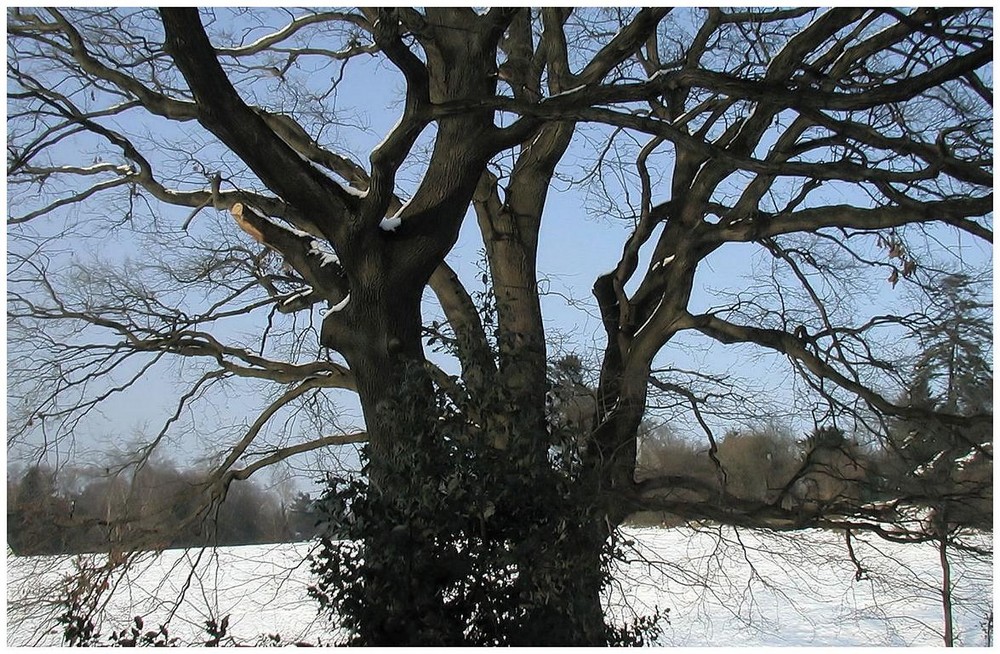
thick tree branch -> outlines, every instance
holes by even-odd
[[[462,365],[463,377],[467,385],[473,388],[480,388],[484,381],[492,378],[496,370],[492,352],[479,314],[472,299],[456,274],[446,263],[442,263],[433,273],[429,282],[456,337],[459,361]]]
[[[327,11],[307,14],[293,18],[287,25],[246,45],[231,47],[221,47],[216,49],[217,55],[236,57],[254,55],[271,49],[276,45],[288,39],[304,28],[313,25],[325,23],[340,22],[348,23],[362,29],[370,31],[371,27],[366,19],[359,15],[346,12],[331,12]]]
[[[631,22],[621,28],[615,35],[591,60],[576,77],[576,81],[588,85],[597,83],[607,76],[609,72],[628,58],[634,56],[639,47],[653,34],[661,21],[671,11],[671,7],[658,7],[640,9]]]
[[[157,115],[180,121],[191,120],[197,118],[197,108],[194,103],[180,101],[148,88],[133,78],[117,70],[104,65],[91,55],[81,35],[57,9],[49,9],[50,14],[55,18],[57,26],[66,34],[72,48],[73,57],[83,70],[97,78],[111,82],[125,93],[139,100],[146,109]]]
[[[344,218],[353,212],[358,199],[305,162],[281,139],[267,125],[239,96],[219,63],[202,25],[196,9],[165,9],[160,11],[167,37],[166,46],[189,85],[197,103],[199,121],[250,166],[262,181],[286,201],[311,214],[311,219],[322,233],[334,238],[343,227]]]
[[[915,407],[900,406],[889,401],[871,389],[849,378],[808,350],[802,340],[792,334],[778,330],[738,325],[708,314],[690,316],[691,325],[696,329],[722,343],[752,343],[784,354],[800,362],[813,374],[820,378],[829,380],[861,398],[881,414],[913,420],[922,420],[963,427],[987,426],[992,424],[992,414],[982,414],[966,416],[935,412]]]
[[[981,198],[961,198],[921,203],[915,202],[902,206],[892,206],[864,208],[847,205],[832,205],[795,211],[785,215],[771,215],[760,212],[743,216],[730,216],[728,224],[713,232],[708,238],[717,242],[730,241],[734,242],[751,241],[796,232],[807,232],[833,227],[876,230],[898,227],[906,224],[938,221],[948,223],[987,215],[992,211],[993,201],[990,194]]]
[[[227,475],[231,480],[245,480],[261,469],[268,467],[285,460],[293,456],[316,450],[338,445],[359,444],[367,442],[367,434],[363,432],[344,434],[336,434],[322,437],[290,446],[278,449],[238,469],[231,470]]]

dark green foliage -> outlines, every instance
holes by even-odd
[[[515,411],[480,411],[475,414],[505,417],[495,425],[471,425],[463,418],[467,414],[438,394],[433,408],[397,405],[396,420],[420,430],[409,435],[421,446],[393,447],[390,454],[367,458],[364,480],[332,479],[322,505],[332,528],[311,561],[318,580],[311,592],[347,634],[348,645],[465,645],[636,644],[656,634],[657,615],[624,630],[606,625],[597,598],[602,587],[610,581],[610,562],[619,555],[613,547],[614,535],[595,518],[597,500],[580,467],[570,464],[574,447],[557,429],[526,435]],[[500,430],[506,447],[497,447]]]
[[[922,351],[916,363],[916,377],[913,384],[916,402],[933,400],[939,410],[966,415],[987,411],[992,408],[992,333],[991,304],[977,299],[974,294],[975,287],[969,278],[963,275],[947,275],[940,279],[928,301],[928,325],[917,335]]]

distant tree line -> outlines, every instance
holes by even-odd
[[[31,555],[118,551],[125,551],[139,547],[175,548],[214,545],[237,545],[305,540],[317,535],[319,518],[310,495],[300,492],[290,499],[283,499],[278,492],[263,489],[251,480],[233,482],[223,500],[214,510],[198,521],[184,520],[192,507],[203,501],[202,494],[206,485],[207,473],[194,469],[183,469],[163,462],[146,464],[133,474],[115,474],[110,469],[97,472],[68,467],[57,470],[44,465],[32,465],[19,474],[8,472],[7,493],[7,545],[16,555]]]
[[[692,475],[709,483],[723,484],[729,493],[741,499],[779,504],[784,508],[815,512],[834,504],[885,506],[887,523],[903,519],[893,513],[901,507],[922,507],[944,525],[927,524],[913,527],[929,531],[962,527],[992,530],[992,445],[990,432],[968,433],[898,421],[891,426],[889,444],[868,447],[838,428],[820,427],[801,438],[779,425],[726,431],[713,452],[682,437],[667,427],[646,427],[639,451],[638,478],[668,475]],[[651,513],[638,516],[638,521],[668,524],[683,521],[685,517]]]
[[[638,477],[695,473],[705,481],[723,482],[730,493],[749,500],[782,502],[786,508],[813,510],[826,501],[871,503],[909,497],[944,515],[951,524],[992,530],[992,448],[988,434],[958,435],[899,421],[893,428],[889,447],[865,447],[837,428],[820,428],[801,439],[779,425],[726,431],[713,455],[666,427],[646,425],[639,452]],[[305,541],[319,535],[321,516],[310,494],[299,492],[289,500],[248,480],[234,482],[215,512],[195,524],[181,522],[205,486],[206,472],[152,462],[131,475],[34,465],[7,477],[7,545],[18,555],[99,552],[128,547],[139,540],[165,548]],[[639,522],[677,523],[684,517],[651,514],[636,516]],[[970,451],[966,456],[941,457],[940,452],[963,446]],[[919,387],[913,401],[927,402]],[[963,498],[961,503],[948,502],[951,496]],[[946,468],[942,461],[957,461]]]
[[[640,430],[635,481],[659,478],[686,480],[695,487],[679,484],[668,491],[681,508],[688,508],[704,487],[723,489],[732,498],[817,515],[865,508],[911,534],[942,538],[959,528],[992,529],[992,426],[968,428],[896,418],[885,421],[886,436],[876,439],[869,434],[851,433],[833,424],[817,425],[810,433],[798,433],[763,416],[748,416],[749,426],[735,426],[719,434],[714,444],[683,436],[677,425],[644,421]],[[957,280],[954,287],[944,286],[941,314],[924,336],[911,387],[898,400],[900,405],[967,415],[992,408],[992,371],[988,360],[989,325],[969,317],[972,312]],[[597,396],[586,380],[584,364],[572,354],[550,363],[550,421],[561,428],[587,432]],[[635,513],[630,523],[675,525],[700,517],[696,514],[674,515],[660,510]]]

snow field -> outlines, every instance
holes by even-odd
[[[624,530],[628,563],[619,567],[607,599],[614,620],[650,613],[655,606],[669,611],[660,646],[790,646],[922,646],[942,644],[939,556],[934,544],[900,545],[859,533],[851,541],[864,573],[859,581],[842,534],[823,532],[772,533],[720,527],[670,529],[645,528]],[[265,634],[280,633],[284,642],[299,640],[331,642],[334,635],[306,590],[312,579],[305,558],[312,546],[308,543],[219,548],[215,550],[173,550],[147,556],[118,580],[100,629],[103,634],[129,626],[134,615],[144,616],[146,629],[154,629],[172,613],[169,632],[183,640],[202,639],[204,621],[230,615],[229,633],[239,640],[252,642]],[[53,621],[62,576],[72,571],[72,557],[15,557],[7,555],[7,644],[13,646],[61,644],[60,631]],[[957,645],[986,645],[984,623],[992,608],[992,564],[955,551],[951,556]],[[978,536],[982,546],[992,547],[992,534]]]

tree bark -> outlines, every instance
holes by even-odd
[[[950,566],[947,551],[947,536],[942,536],[939,541],[939,556],[942,573],[941,588],[942,607],[943,611],[944,633],[943,635],[945,647],[954,647],[953,621],[952,588]]]

